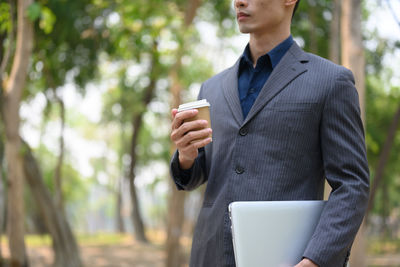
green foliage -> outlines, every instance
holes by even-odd
[[[79,172],[68,162],[68,161],[64,163],[62,172],[64,179],[62,180],[63,184],[63,192],[66,203],[83,203],[87,195],[87,185],[85,181]],[[47,186],[52,193],[54,193],[54,177],[55,169],[57,158],[48,148],[42,145],[37,149],[35,151],[35,155],[38,157],[39,165],[41,169],[44,181]]]
[[[47,34],[49,34],[52,32],[54,25],[56,21],[56,17],[55,15],[50,9],[46,7],[42,7],[41,12],[41,19],[39,25],[42,30]]]
[[[323,57],[328,58],[329,37],[331,16],[332,16],[332,1],[326,0],[320,0],[318,1],[301,1],[292,22],[292,33],[294,37],[301,37],[304,41],[304,49]]]
[[[1,3],[0,4],[0,34],[4,33],[9,31],[11,26],[10,17],[10,8],[9,3],[3,2]],[[1,45],[0,47],[1,49]]]
[[[385,240],[377,239],[370,239],[368,243],[367,248],[368,254],[373,255],[397,254],[400,249],[400,239],[383,239]]]
[[[201,21],[205,21],[210,23],[213,25],[217,26],[217,34],[219,38],[231,37],[237,33],[237,26],[235,21],[236,17],[236,14],[233,7],[234,3],[232,0],[227,0],[213,1],[207,0],[209,1],[204,1],[204,3],[199,10],[197,20]]]
[[[66,83],[67,75],[70,73],[71,81],[81,88],[89,81],[95,77],[97,68],[98,56],[102,44],[108,42],[101,36],[103,28],[95,25],[95,19],[102,16],[101,10],[93,8],[90,0],[70,1],[46,0],[40,0],[34,5],[33,12],[35,16],[40,16],[40,18],[35,24],[35,45],[33,55],[33,67],[30,74],[30,85],[25,93],[25,97],[31,97],[40,92],[44,92],[49,96],[49,92]],[[55,100],[50,98],[49,105]]]
[[[132,237],[126,234],[110,233],[100,233],[91,235],[85,234],[79,234],[77,237],[78,243],[83,246],[89,246],[110,245],[121,244],[125,243],[130,242]],[[48,235],[29,235],[29,234],[25,236],[26,245],[32,248],[37,247],[45,247],[43,246],[50,247],[52,244],[51,237]],[[8,242],[7,237],[3,237],[1,241],[0,245],[6,246]]]
[[[383,65],[383,61],[387,53],[392,53],[396,47],[396,43],[380,38],[376,31],[364,32],[366,37],[369,41],[368,45],[369,49],[366,50],[366,69],[367,73],[366,82],[366,138],[368,159],[371,173],[371,181],[373,181],[378,161],[388,134],[388,131],[393,119],[394,114],[399,107],[400,99],[400,88],[392,85],[393,71]],[[398,161],[398,156],[400,153],[400,140],[399,136],[400,129],[397,129],[396,135],[384,173],[383,182],[387,188],[387,192],[382,192],[382,185],[377,193],[374,204],[373,213],[382,215],[384,211],[384,206],[389,210],[400,205],[400,196],[398,193],[400,190],[400,165]]]
[[[40,4],[36,2],[34,2],[28,7],[27,11],[27,15],[30,20],[33,21],[37,20],[40,16],[41,14],[41,10],[42,8]]]
[[[370,76],[367,80],[367,128],[366,135],[368,158],[371,170],[371,176],[373,180],[376,167],[386,139],[388,131],[394,115],[399,106],[400,100],[399,88],[393,88],[389,91],[385,91],[382,87],[383,82],[377,76]],[[384,183],[386,183],[390,191],[387,196],[390,202],[384,204],[390,207],[394,207],[400,204],[400,197],[398,193],[400,190],[399,176],[400,178],[400,164],[398,164],[398,156],[400,152],[400,139],[395,137],[388,162],[385,168],[384,179]],[[374,212],[381,213],[382,209],[382,194],[379,192],[376,198]],[[396,132],[400,132],[398,128]]]
[[[103,107],[100,126],[91,122],[76,110],[67,110],[67,125],[88,140],[105,142],[108,150],[117,153],[118,160],[113,161],[105,154],[90,160],[95,173],[90,179],[85,178],[72,166],[72,155],[67,154],[63,169],[63,192],[68,206],[76,211],[76,220],[90,208],[103,212],[108,217],[113,217],[114,205],[113,195],[117,178],[126,177],[126,164],[123,159],[129,152],[132,130],[132,117],[144,111],[144,121],[139,133],[139,141],[136,150],[138,157],[138,168],[144,168],[161,161],[169,163],[169,136],[170,70],[178,65],[178,79],[184,90],[195,86],[213,75],[212,65],[198,48],[200,34],[194,25],[184,26],[184,17],[188,1],[184,0],[118,0],[114,1],[104,0],[38,0],[28,8],[29,18],[35,22],[35,45],[28,87],[24,94],[25,101],[40,93],[46,96],[47,105],[44,111],[46,122],[58,120],[59,109],[54,107],[57,100],[54,93],[61,90],[66,83],[76,84],[84,95],[85,85],[91,82],[98,86],[108,84],[102,99]],[[400,102],[400,88],[393,87],[390,83],[391,72],[381,64],[385,54],[399,47],[400,43],[392,43],[376,37],[376,33],[367,33],[364,38],[376,42],[366,51],[367,93],[366,97],[367,117],[366,139],[372,178],[393,115]],[[329,34],[332,11],[332,2],[327,0],[315,1],[302,1],[293,22],[292,32],[294,36],[304,40],[306,50],[328,58]],[[219,38],[227,39],[238,32],[231,0],[212,1],[206,0],[201,3],[194,22],[204,21],[216,27]],[[386,171],[385,181],[388,185],[390,206],[400,205],[399,190],[400,165],[396,156],[400,153],[400,135],[397,135]],[[54,188],[53,179],[57,156],[42,144],[36,151],[46,184],[53,193]],[[2,0],[0,4],[0,35],[5,36],[10,30],[10,5]],[[95,204],[87,204],[87,196],[93,187],[103,187],[110,192],[110,196]],[[165,203],[161,204],[154,200],[155,206],[149,209],[150,218],[160,218],[166,212]],[[144,93],[153,80],[155,85],[155,93],[151,103],[146,106],[143,102]],[[153,181],[145,190],[155,192],[158,184],[165,182],[165,177],[154,174]],[[382,198],[378,195],[374,213],[381,213]],[[107,174],[109,184],[104,184],[99,178],[99,174]],[[6,39],[0,46],[2,50],[8,44]],[[365,8],[363,16],[367,17],[369,12]]]

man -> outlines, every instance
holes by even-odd
[[[179,190],[191,190],[208,181],[203,203],[194,235],[190,267],[208,267],[235,266],[227,206],[230,202],[241,200],[322,200],[325,178],[333,189],[319,223],[297,267],[315,266],[328,267],[346,266],[351,246],[366,209],[369,187],[369,178],[363,131],[357,93],[351,72],[317,56],[303,52],[293,40],[290,33],[291,20],[298,0],[234,0],[240,32],[250,34],[249,43],[241,57],[234,66],[211,78],[202,85],[198,99],[207,99],[210,104],[212,129],[204,128],[207,122],[200,120],[188,122],[183,121],[196,115],[196,110],[177,113],[176,109],[172,110],[173,117],[171,139],[178,146],[171,162],[171,173]],[[212,140],[208,136],[212,131]]]

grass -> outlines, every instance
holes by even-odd
[[[108,233],[98,233],[94,234],[78,234],[77,239],[79,244],[84,246],[105,245],[109,245],[122,244],[132,242],[132,236],[128,234]],[[26,235],[25,239],[26,245],[30,247],[51,246],[52,242],[51,241],[51,237],[48,235]],[[1,239],[3,245],[6,245],[8,242],[6,236]]]
[[[367,245],[368,254],[373,255],[395,254],[397,254],[400,252],[400,239],[386,239],[370,238],[368,241],[368,247]]]
[[[132,234],[108,233],[98,233],[94,234],[77,234],[78,242],[80,246],[90,246],[111,245],[132,244],[134,241]],[[389,239],[369,238],[367,245],[367,252],[369,255],[373,255],[396,254],[400,252],[400,239]],[[51,239],[49,235],[26,235],[25,241],[28,247],[32,247],[51,246]],[[166,238],[164,231],[158,230],[149,230],[147,235],[151,243],[158,246],[162,246]],[[189,237],[183,237],[181,240],[183,247],[190,247],[191,241]],[[5,247],[8,243],[6,237],[2,236],[1,243]]]
[[[100,233],[92,234],[80,233],[76,233],[75,236],[80,246],[112,245],[123,244],[131,244],[135,241],[132,235],[128,233]],[[25,238],[26,245],[30,247],[51,246],[52,244],[50,235],[26,235]],[[162,246],[166,239],[166,235],[165,231],[161,230],[153,229],[149,229],[146,233],[147,237],[153,245]],[[191,244],[190,238],[183,236],[181,242],[182,240],[182,245],[187,246]],[[4,246],[8,245],[7,237],[3,235],[0,243]]]

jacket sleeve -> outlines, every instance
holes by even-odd
[[[303,256],[312,260],[322,267],[333,267],[344,266],[347,260],[352,243],[363,219],[367,207],[369,192],[369,173],[365,145],[363,124],[361,120],[360,113],[358,94],[354,84],[353,74],[345,68],[338,76],[326,98],[320,127],[321,145],[325,176],[332,189],[328,200],[316,229],[305,251]]]
[[[174,154],[171,160],[170,169],[172,178],[176,185],[178,190],[193,190],[195,189],[206,181],[205,175],[204,175],[205,153],[204,148],[200,148],[198,156],[195,161],[192,167],[188,170],[182,170],[179,165],[179,154],[178,149]]]
[[[188,170],[181,170],[179,162],[179,152],[177,149],[172,158],[170,164],[170,171],[172,178],[176,185],[178,190],[193,190],[195,189],[207,181],[207,178],[205,174],[205,152],[204,148],[200,148],[198,152],[198,156],[195,161],[192,167]],[[203,85],[202,85],[198,96],[198,100],[202,98]]]

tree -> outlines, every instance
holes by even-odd
[[[36,22],[33,28],[33,23],[23,29],[35,32],[35,46],[32,52],[33,56],[27,55],[27,48],[22,56],[18,54],[18,44],[14,59],[14,63],[18,59],[26,65],[26,74],[29,60],[32,65],[29,74],[29,83],[26,90],[18,95],[20,101],[21,98],[28,99],[43,91],[46,96],[55,95],[54,99],[47,97],[48,103],[56,102],[60,105],[61,115],[61,124],[64,125],[65,117],[62,100],[57,93],[57,89],[66,82],[67,73],[73,71],[73,80],[77,85],[82,87],[88,80],[92,79],[96,71],[97,54],[99,50],[98,34],[88,34],[93,21],[90,16],[98,16],[97,10],[87,9],[91,1],[39,1],[30,4],[28,9],[24,8],[32,21]],[[63,208],[62,184],[61,179],[64,152],[63,135],[61,131],[59,160],[55,168],[55,191],[58,207],[53,204],[54,199],[48,197],[47,188],[39,183],[39,179],[29,180],[34,198],[45,219],[49,231],[53,239],[53,246],[55,250],[55,266],[81,266],[80,258],[77,244],[64,216],[59,214]],[[0,53],[2,61],[1,68],[1,77],[4,78],[3,71],[8,69],[7,62],[10,57],[13,46],[13,26],[6,37],[0,29],[1,48]],[[30,35],[24,32],[23,46],[31,48]],[[23,219],[19,219],[15,222],[10,218],[8,224],[12,226],[25,223]],[[33,169],[39,169],[36,161],[30,153],[29,156],[33,159],[30,163]],[[18,153],[20,161],[24,155],[24,150],[20,149]],[[9,7],[11,15],[14,1],[10,1]],[[14,114],[19,113],[4,106],[3,111],[7,109]],[[5,21],[12,25],[12,15]],[[18,200],[24,201],[21,192]],[[20,78],[16,79],[20,82],[26,80]],[[16,205],[9,200],[8,205]],[[33,174],[28,172],[27,178]],[[17,239],[10,239],[13,243]],[[2,21],[1,26],[6,25]],[[13,138],[19,140],[19,136]]]
[[[139,212],[139,205],[135,187],[134,183],[135,177],[135,170],[137,159],[136,149],[139,137],[139,132],[142,126],[143,122],[143,118],[145,111],[143,110],[133,115],[132,121],[132,126],[133,132],[131,140],[131,144],[130,155],[131,161],[129,169],[129,179],[131,198],[133,206],[132,218],[133,220],[136,234],[136,238],[140,241],[147,242],[143,222],[141,216]],[[154,96],[155,88],[156,84],[157,70],[158,59],[157,44],[157,40],[153,44],[153,51],[151,60],[149,73],[150,79],[148,86],[144,89],[142,101],[142,105],[146,107],[150,102]]]
[[[24,238],[24,208],[22,194],[23,196],[24,182],[22,168],[21,145],[19,135],[19,126],[20,122],[19,113],[19,107],[27,76],[29,61],[30,60],[33,46],[33,23],[29,19],[27,15],[27,10],[34,0],[19,0],[17,13],[18,17],[16,45],[16,50],[10,76],[5,82],[4,101],[3,113],[4,113],[6,137],[6,143],[5,147],[8,170],[8,229],[9,243],[11,255],[11,263],[15,266],[23,266],[27,264],[26,252]]]
[[[305,51],[309,51],[325,58],[330,58],[330,52],[331,48],[329,40],[335,40],[337,43],[340,39],[339,36],[335,36],[334,29],[332,31],[332,28],[337,21],[334,21],[337,11],[333,1],[321,0],[319,1],[301,1],[292,22],[292,33],[294,37],[304,41],[304,43],[300,43]]]
[[[55,267],[62,267],[66,266],[77,267],[81,267],[82,263],[80,258],[78,245],[65,217],[63,212],[58,209],[55,202],[54,202],[50,193],[43,182],[43,179],[38,164],[29,147],[25,142],[23,142],[24,154],[24,158],[23,163],[25,176],[34,197],[37,203],[48,230],[52,238],[55,257],[53,265]]]
[[[140,210],[139,199],[135,185],[136,173],[138,159],[137,150],[140,134],[143,124],[143,117],[146,111],[147,105],[154,99],[157,81],[163,77],[158,54],[158,40],[162,25],[154,27],[154,20],[159,19],[162,8],[153,9],[158,3],[153,5],[149,3],[141,5],[125,1],[117,6],[113,6],[110,10],[110,14],[120,18],[118,23],[109,27],[110,40],[111,38],[110,46],[105,49],[111,60],[117,62],[121,67],[121,82],[118,88],[125,94],[120,97],[113,98],[108,97],[106,107],[117,105],[122,108],[121,116],[116,116],[107,112],[105,121],[118,120],[121,125],[130,125],[132,130],[129,145],[129,151],[123,146],[123,153],[120,153],[121,158],[124,154],[129,154],[130,163],[124,176],[128,179],[129,184],[132,208],[132,221],[134,228],[135,237],[138,241],[147,242],[147,238],[145,232],[145,228]],[[141,60],[144,64],[140,67],[147,69],[146,73],[135,81],[129,86],[127,86],[126,77],[127,66],[136,64],[141,66]],[[128,43],[136,44],[139,49],[127,50],[125,46]],[[134,26],[136,21],[140,21],[140,32]],[[140,82],[145,76],[148,82]],[[143,41],[145,37],[148,41]],[[125,44],[122,48],[120,44]]]
[[[3,78],[5,71],[8,66],[12,46],[8,45],[8,49],[4,51],[3,48],[6,39],[12,39],[14,35],[13,28],[13,19],[10,19],[14,13],[13,10],[13,5],[6,3],[0,3],[0,17],[3,18],[0,23],[4,27],[0,27],[0,119],[1,117],[0,126],[0,241],[4,230],[6,213],[6,194],[4,184],[6,177],[3,177],[4,169],[4,148],[5,132],[3,121],[4,123],[3,102],[4,104],[3,82]],[[1,247],[0,248],[0,267],[3,263]]]
[[[3,232],[4,220],[5,202],[5,192],[3,182],[2,168],[0,168],[0,244],[1,242]],[[0,137],[0,166],[2,165],[3,157],[2,152],[3,150],[1,146],[2,146],[2,140]],[[0,247],[0,266],[4,265],[3,264],[2,253],[1,245]]]
[[[97,72],[98,55],[101,45],[99,32],[102,28],[94,28],[94,20],[97,16],[101,16],[101,10],[93,8],[90,0],[74,1],[59,1],[55,0],[45,1],[39,0],[30,13],[39,21],[35,24],[36,44],[33,54],[33,67],[30,73],[30,84],[28,93],[24,95],[27,100],[39,94],[43,94],[46,98],[47,104],[44,114],[44,125],[53,111],[59,111],[60,134],[59,141],[58,159],[55,164],[53,177],[54,183],[54,200],[58,209],[64,212],[63,179],[63,168],[66,150],[64,143],[64,131],[66,127],[67,114],[62,94],[62,87],[67,81],[68,74],[72,77],[69,82],[74,83],[83,95],[86,83],[94,78]]]
[[[330,25],[329,46],[329,59],[338,65],[340,62],[340,22],[341,0],[334,0],[333,2],[332,13],[332,17]]]
[[[355,82],[358,92],[361,111],[361,118],[365,124],[365,67],[364,48],[362,42],[361,22],[362,6],[362,0],[342,0],[341,25],[341,63],[346,67],[353,71],[355,78]],[[365,266],[365,259],[364,255],[365,249],[365,243],[364,222],[362,224],[354,242],[350,264],[354,266]]]
[[[166,267],[182,266],[183,261],[182,253],[180,247],[180,239],[182,231],[184,216],[185,192],[177,190],[174,183],[171,178],[169,182],[171,193],[168,206],[168,216],[167,233],[166,250],[167,254]],[[201,3],[201,0],[190,0],[185,8],[185,13],[181,30],[183,35],[184,36],[175,59],[175,63],[170,72],[169,77],[171,81],[171,85],[170,89],[172,96],[171,109],[179,106],[181,102],[181,93],[183,89],[179,77],[179,71],[181,71],[181,62],[185,47],[187,43],[186,37],[188,29],[191,25],[198,9]],[[177,148],[172,143],[171,148],[171,156]]]
[[[170,109],[178,107],[181,103],[181,95],[184,89],[184,71],[186,67],[182,67],[182,58],[193,49],[191,46],[191,42],[193,27],[193,23],[198,11],[202,6],[207,8],[208,2],[199,0],[191,0],[180,6],[183,13],[183,23],[178,31],[181,33],[180,42],[175,54],[174,63],[169,72],[169,79],[171,83],[170,90],[172,96]],[[167,234],[166,249],[167,255],[166,266],[171,267],[180,266],[185,262],[181,252],[180,241],[185,215],[184,217],[185,198],[186,193],[182,191],[178,192],[174,183],[170,178],[170,196],[168,206],[168,217]],[[206,19],[217,22],[220,30],[224,30],[225,27],[222,26],[224,20],[233,20],[229,13],[231,1],[219,1],[217,5],[213,5],[209,8],[214,10],[208,13],[215,15]],[[176,148],[172,143],[171,148],[171,155],[175,152]],[[232,34],[228,30],[222,36]]]
[[[47,107],[44,112],[45,123],[54,106],[59,107],[60,121],[61,126],[58,157],[51,175],[53,176],[53,196],[43,182],[38,162],[26,144],[25,148],[26,152],[24,164],[26,177],[34,199],[52,238],[54,253],[54,266],[81,266],[82,264],[79,253],[79,248],[68,222],[64,209],[66,197],[64,195],[65,187],[71,180],[63,181],[63,173],[67,173],[64,161],[65,150],[64,139],[64,129],[68,126],[66,122],[67,114],[61,92],[62,86],[68,82],[74,83],[83,95],[87,82],[95,78],[97,71],[98,56],[103,44],[100,40],[104,39],[104,43],[108,42],[100,35],[104,28],[95,25],[94,20],[102,17],[102,9],[96,9],[91,0],[69,1],[62,1],[52,0],[38,2],[31,14],[39,20],[35,25],[36,37],[33,66],[30,73],[30,81],[29,92],[24,97],[28,99],[38,94],[43,94],[46,98]]]
[[[361,0],[342,0],[341,27],[341,64],[353,71],[355,78],[355,82],[359,95],[362,121],[365,122],[365,64],[364,47],[362,42],[361,21],[362,9]]]

